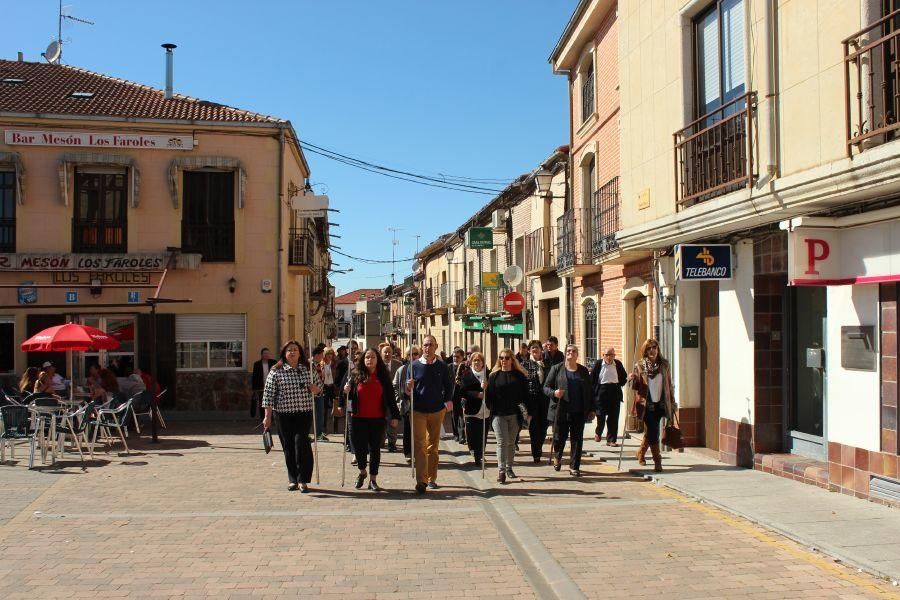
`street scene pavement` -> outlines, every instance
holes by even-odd
[[[385,454],[379,481],[385,493],[354,490],[355,468],[346,462],[346,485],[341,487],[341,436],[319,444],[319,483],[310,494],[289,493],[279,446],[266,456],[252,421],[215,427],[173,423],[156,444],[131,438],[132,453],[100,449],[84,470],[76,457],[28,472],[22,450],[0,470],[0,598],[217,597],[289,596],[380,599],[446,597],[511,598],[898,598],[898,589],[890,580],[847,566],[771,530],[630,473],[617,471],[616,454],[605,448],[586,457],[578,480],[518,453],[517,479],[501,487],[490,462],[484,479],[461,446],[448,439],[442,445],[438,489],[416,497],[409,469],[401,454]]]

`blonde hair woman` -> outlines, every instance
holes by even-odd
[[[641,349],[642,359],[637,362],[629,379],[636,396],[632,414],[646,423],[645,432],[641,445],[636,454],[640,465],[646,465],[645,454],[649,447],[654,461],[654,471],[662,472],[660,445],[660,421],[664,417],[668,420],[672,420],[674,413],[674,402],[673,389],[669,365],[660,353],[658,341],[651,338],[644,342]]]
[[[528,392],[527,374],[519,364],[513,351],[507,348],[500,351],[497,362],[488,379],[487,393],[485,400],[492,417],[492,424],[497,440],[498,483],[506,483],[507,479],[517,477],[513,471],[516,438],[520,428],[520,412],[519,405],[527,400]]]

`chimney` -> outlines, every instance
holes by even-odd
[[[173,50],[177,47],[175,44],[165,43],[161,45],[166,51],[166,70],[165,93],[165,98],[170,100],[173,96]]]
[[[23,52],[19,51],[17,54],[17,59],[19,63],[24,62],[24,56]]]

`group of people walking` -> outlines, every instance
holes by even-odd
[[[389,343],[362,351],[352,342],[346,357],[326,362],[321,357],[328,351],[318,347],[311,362],[297,340],[288,341],[282,348],[277,363],[267,365],[261,399],[264,429],[270,429],[277,414],[278,432],[285,456],[290,490],[308,491],[313,472],[314,455],[309,435],[324,435],[325,402],[317,402],[318,397],[332,402],[332,416],[346,416],[345,441],[357,468],[356,489],[382,490],[377,481],[383,444],[395,450],[402,418],[402,448],[407,461],[413,462],[417,494],[438,488],[439,447],[444,419],[450,413],[454,440],[466,444],[476,465],[484,468],[487,433],[492,429],[496,439],[497,482],[504,484],[515,478],[515,457],[521,431],[527,428],[533,463],[542,463],[548,430],[552,425],[553,437],[549,463],[560,472],[566,445],[570,446],[568,468],[571,476],[580,476],[584,427],[596,417],[595,440],[600,441],[606,428],[606,444],[618,446],[617,429],[625,384],[635,390],[634,416],[645,423],[645,434],[636,457],[644,465],[646,452],[651,451],[656,471],[661,470],[660,431],[662,418],[672,421],[676,408],[668,364],[659,352],[659,344],[651,338],[642,345],[640,359],[629,374],[610,347],[590,369],[579,362],[579,349],[570,343],[561,353],[555,337],[523,344],[518,353],[503,348],[491,369],[478,347],[453,349],[452,362],[440,358],[435,336],[426,335],[420,347],[410,347],[405,362],[396,358]],[[312,422],[314,415],[324,420],[321,428]]]

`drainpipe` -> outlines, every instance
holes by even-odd
[[[275,335],[275,347],[280,348],[282,343],[281,336],[282,306],[282,260],[284,252],[282,241],[282,230],[283,224],[282,211],[284,204],[284,164],[285,134],[284,125],[279,125],[279,131],[278,178],[277,182],[278,190],[277,223],[277,242],[275,288],[276,302]],[[306,306],[304,306],[304,328],[307,320]],[[308,281],[306,287],[308,288]]]
[[[764,22],[765,56],[765,104],[766,120],[768,128],[768,142],[766,148],[766,173],[770,181],[778,175],[777,145],[778,135],[777,110],[776,100],[777,96],[776,85],[776,28],[777,0],[767,0]]]

